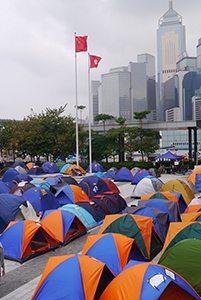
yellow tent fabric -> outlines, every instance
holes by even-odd
[[[195,196],[191,189],[190,188],[184,181],[177,179],[173,179],[164,184],[160,190],[160,192],[169,191],[171,191],[181,193],[187,205],[188,205]]]

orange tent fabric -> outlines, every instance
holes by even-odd
[[[201,212],[193,212],[189,213],[183,214],[182,218],[182,222],[190,222],[197,221],[197,218],[201,219]]]
[[[77,169],[77,167],[74,163],[73,165],[71,165],[68,167],[66,169],[63,174],[73,175],[73,172],[71,172],[75,169]],[[81,174],[86,174],[86,171],[80,166],[79,165],[79,170],[83,173]]]
[[[167,248],[174,246],[177,242],[187,238],[191,238],[189,239],[195,238],[195,236],[193,233],[193,228],[192,231],[191,228],[190,227],[193,223],[195,224],[200,224],[200,226],[198,225],[199,227],[201,226],[201,222],[171,222],[169,227],[168,232],[166,237],[165,242],[162,249],[160,257],[160,259],[166,250],[167,252]],[[183,230],[183,235],[181,234],[182,232]],[[191,230],[191,232],[192,233],[189,233],[190,231]],[[200,238],[201,240],[201,236],[200,234]],[[173,240],[174,238],[174,242]]]

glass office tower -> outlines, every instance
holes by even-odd
[[[101,75],[101,81],[102,103],[102,111],[103,113],[112,115],[117,118],[121,117],[125,118],[129,120],[131,119],[131,112],[130,89],[130,74],[127,70],[127,67],[123,67],[121,68],[111,69],[109,73]]]
[[[157,112],[157,116],[158,120],[163,121],[164,119],[164,97],[163,99],[164,92],[164,88],[163,84],[168,78],[176,72],[176,63],[180,54],[186,51],[185,32],[185,26],[182,25],[182,18],[173,8],[173,1],[169,1],[169,9],[159,20],[157,32],[157,48],[158,70],[158,95]]]

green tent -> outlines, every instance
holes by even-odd
[[[171,269],[177,273],[181,276],[195,289],[198,294],[201,294],[201,241],[196,239],[184,239],[165,252],[159,260],[158,264],[162,265]]]

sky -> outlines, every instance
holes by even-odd
[[[33,112],[37,114],[49,108],[54,109],[67,104],[65,114],[75,117],[75,106],[76,102],[75,91],[75,31],[77,36],[88,36],[88,51],[92,55],[102,56],[98,68],[90,69],[90,80],[101,80],[101,74],[108,73],[111,68],[128,65],[130,61],[137,62],[137,54],[148,53],[157,57],[156,31],[158,27],[158,21],[169,8],[169,0],[62,0],[0,0],[0,101],[1,105],[0,114],[0,119],[11,119],[20,120],[28,116]],[[173,8],[183,17],[183,23],[186,27],[186,48],[189,56],[196,56],[196,47],[201,36],[201,23],[200,18],[201,0],[173,0]],[[88,52],[81,52],[77,56],[77,95],[78,105],[86,106],[82,118],[88,117],[89,98],[88,75]]]

